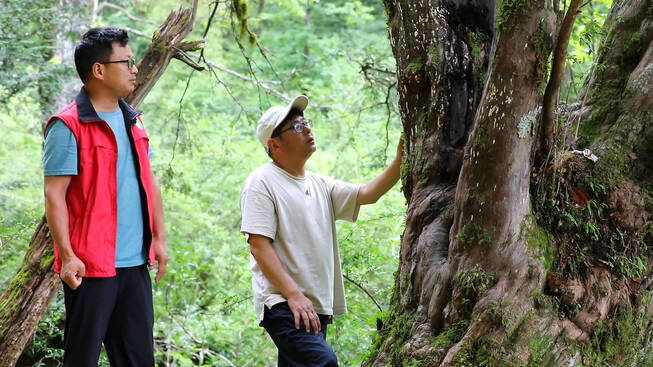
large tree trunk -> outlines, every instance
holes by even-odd
[[[33,237],[21,267],[0,299],[0,367],[13,366],[25,347],[29,339],[35,331],[51,300],[60,285],[59,277],[52,271],[54,259],[52,240],[44,217],[42,218]],[[191,50],[198,46],[201,42],[182,42],[184,38],[193,28],[198,1],[194,0],[192,8],[173,11],[155,33],[150,46],[138,66],[139,70],[135,90],[125,99],[134,106],[138,106],[165,70],[171,58],[178,57],[180,52]]]
[[[616,3],[607,23],[608,32],[596,67],[570,121],[580,121],[581,130],[595,129],[592,141],[601,162],[610,165],[605,146],[620,147],[620,158],[634,161],[606,179],[591,161],[568,153],[555,155],[556,161],[534,174],[532,161],[550,53],[555,35],[556,15],[551,1],[465,1],[445,0],[433,2],[417,1],[385,1],[392,48],[397,61],[399,101],[406,140],[406,153],[402,167],[403,190],[409,203],[391,309],[375,341],[375,350],[367,365],[584,365],[636,363],[650,353],[651,327],[650,293],[642,293],[649,281],[627,276],[615,259],[642,260],[645,268],[638,267],[639,275],[650,275],[651,256],[644,244],[651,204],[643,199],[650,193],[652,29],[650,0],[633,0]],[[612,118],[591,110],[605,86],[600,83],[613,85],[609,100]],[[586,220],[571,231],[563,225],[570,214]],[[634,177],[627,190],[619,188],[627,177]],[[602,186],[602,195],[590,189]],[[584,229],[591,225],[601,229],[594,231]],[[648,187],[639,187],[637,182],[648,182]],[[618,234],[625,240],[614,242]]]

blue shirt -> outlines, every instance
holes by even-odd
[[[113,132],[117,142],[118,152],[116,165],[117,209],[116,268],[142,265],[148,260],[143,244],[143,216],[140,203],[141,203],[139,184],[133,157],[133,153],[125,125],[124,118],[121,110],[119,108],[110,112],[97,112],[98,116],[108,124]],[[77,143],[72,132],[60,119],[51,124],[45,134],[45,142],[43,159],[45,176],[58,175],[77,175]],[[148,156],[153,157],[151,149]]]

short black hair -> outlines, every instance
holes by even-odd
[[[74,56],[76,69],[83,83],[87,82],[91,73],[91,68],[94,63],[108,61],[113,51],[113,43],[117,42],[122,46],[128,45],[129,37],[126,31],[122,29],[114,27],[104,27],[102,28],[92,28],[85,33],[76,47]]]
[[[287,122],[290,121],[294,119],[298,116],[304,116],[302,110],[296,108],[292,108],[284,119],[273,131],[271,135],[271,138],[278,137],[283,129]]]

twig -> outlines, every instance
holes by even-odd
[[[216,13],[218,6],[220,2],[219,0],[216,0],[213,5],[214,5],[209,18],[201,39],[205,40],[209,30],[212,24],[213,19]],[[204,48],[202,48],[200,52],[200,54],[198,58],[198,62],[202,60],[204,56]]]
[[[282,99],[286,101],[290,101],[290,98],[286,96],[280,91],[255,78],[250,78],[235,71],[227,68],[223,66],[217,64],[203,57],[202,60],[203,62],[212,68],[217,69],[224,72],[236,77],[242,80],[250,82],[266,91],[266,92],[274,94]],[[272,81],[272,83],[280,83],[278,82]],[[193,55],[189,53],[189,56],[193,56]]]
[[[198,71],[204,71],[205,69],[204,67],[200,65],[189,57],[190,55],[182,50],[178,48],[174,48],[178,51],[175,55],[174,58],[175,58],[181,61],[192,68]],[[202,50],[203,52],[203,47]]]
[[[383,311],[383,309],[381,307],[369,291],[368,291],[361,285],[352,279],[350,278],[345,274],[343,274],[343,277],[347,280],[355,285],[359,288],[372,300],[379,310],[379,311]]]

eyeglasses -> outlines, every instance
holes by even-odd
[[[299,134],[303,133],[306,128],[311,128],[312,122],[311,120],[305,119],[300,120],[300,121],[293,124],[289,127],[280,131],[277,135],[278,136],[285,132],[286,131],[293,130],[297,133]]]
[[[127,65],[130,70],[134,67],[136,62],[135,59],[131,58],[128,59],[115,61],[111,61],[99,62],[101,64],[121,63],[127,63]]]

